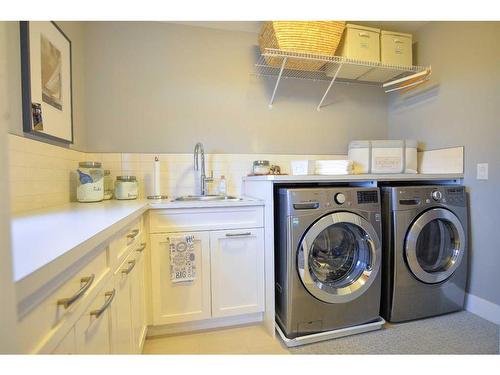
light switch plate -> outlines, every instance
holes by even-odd
[[[477,166],[477,179],[480,180],[488,180],[488,163],[478,163]]]

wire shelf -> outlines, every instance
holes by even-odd
[[[317,108],[319,110],[323,103],[334,82],[368,85],[382,87],[384,83],[396,79],[402,78],[426,71],[429,68],[421,66],[406,66],[382,64],[377,62],[363,61],[348,58],[340,56],[328,56],[316,54],[286,51],[275,49],[265,49],[264,53],[261,54],[255,66],[255,70],[254,75],[262,77],[278,77],[269,106],[272,107],[279,83],[282,78],[286,78],[319,81],[329,81],[330,84],[321,101]],[[312,69],[308,70],[301,70],[289,68],[299,61],[305,61],[312,63]]]

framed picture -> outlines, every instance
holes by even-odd
[[[21,56],[22,90],[23,118],[23,128],[26,132],[68,143],[73,143],[72,92],[72,70],[71,41],[54,22],[45,21],[35,22],[21,21],[20,26]]]

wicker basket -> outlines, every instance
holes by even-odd
[[[345,24],[343,21],[267,21],[262,27],[259,37],[259,43],[262,54],[266,48],[278,49],[293,52],[311,53],[324,55],[333,56],[341,39]],[[286,68],[291,69],[312,71],[320,69],[325,63],[323,62],[303,61],[299,59],[289,59],[286,64]],[[274,67],[280,67],[284,58],[278,57],[266,57],[267,63]]]

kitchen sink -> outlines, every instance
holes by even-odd
[[[242,199],[234,196],[214,195],[187,195],[185,196],[181,196],[174,199],[174,201],[238,201]]]

